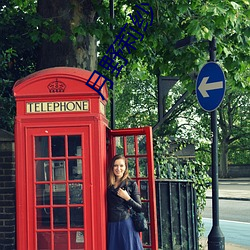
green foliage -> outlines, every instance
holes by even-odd
[[[193,186],[196,191],[197,197],[197,214],[198,228],[199,236],[203,236],[204,230],[202,220],[201,213],[204,209],[206,204],[206,190],[210,187],[211,179],[207,173],[209,168],[207,164],[201,160],[197,159],[197,156],[195,159],[189,158],[191,159],[179,158],[176,156],[176,152],[184,148],[186,144],[185,141],[181,140],[177,142],[177,147],[172,151],[170,146],[172,142],[168,137],[154,137],[154,159],[156,168],[160,169],[159,173],[157,173],[159,178],[168,179],[185,180],[191,182]]]
[[[0,126],[8,131],[12,131],[13,133],[14,123],[14,119],[13,121],[15,105],[14,99],[12,95],[11,88],[13,83],[7,79],[0,78]],[[3,52],[0,55],[0,68],[2,72],[2,74],[7,71],[11,67],[12,67],[15,62],[15,58],[17,55],[15,51],[11,48]]]
[[[115,82],[116,117],[116,124],[117,128],[134,127],[150,125],[153,126],[157,121],[157,92],[156,78],[151,76],[145,69],[142,64],[132,76],[126,69],[122,76],[119,80]]]
[[[15,81],[16,80],[26,75],[33,70],[36,58],[36,46],[33,42],[29,34],[32,33],[33,28],[30,24],[30,22],[33,18],[34,13],[31,9],[28,13],[15,5],[12,1],[8,1],[8,4],[4,4],[4,2],[1,2],[0,7],[0,32],[1,36],[0,43],[0,49],[2,56],[6,53],[10,56],[5,55],[5,61],[8,60],[7,62],[8,66],[0,69],[1,78]],[[4,64],[3,57],[1,59],[1,64]]]
[[[167,109],[187,90],[191,93],[195,86],[193,77],[209,58],[208,47],[208,41],[214,36],[217,42],[217,57],[226,74],[227,84],[235,92],[242,87],[249,93],[249,32],[249,0],[225,1],[213,0],[206,2],[200,0],[185,2],[178,0],[167,2],[148,0],[149,5],[153,7],[154,15],[153,25],[148,27],[143,40],[136,44],[136,49],[131,55],[125,54],[129,62],[115,81],[116,118],[117,128],[147,125],[154,126],[157,122],[157,76],[161,75],[172,76],[178,76],[181,80],[179,86],[171,92],[166,102]],[[54,23],[52,19],[42,19],[36,12],[37,1],[3,0],[0,6],[0,30],[2,35],[0,40],[1,56],[1,83],[6,85],[7,81],[9,86],[2,85],[2,98],[9,95],[3,92],[10,87],[18,79],[34,71],[37,57],[37,49],[43,38],[56,43],[65,37],[65,32],[61,26]],[[210,157],[202,152],[209,152],[208,142],[211,138],[211,133],[209,127],[209,116],[199,109],[193,94],[169,116],[165,123],[155,134],[162,135],[170,135],[181,138],[188,138],[193,141],[205,159],[209,163]],[[115,17],[112,21],[109,12],[109,0],[104,0],[100,5],[98,1],[93,1],[98,15],[97,22],[90,25],[83,23],[76,25],[72,25],[72,33],[69,37],[76,43],[79,38],[88,34],[95,35],[99,41],[98,46],[99,58],[105,53],[108,47],[114,40],[115,36],[126,23],[132,24],[128,14],[134,11],[135,2],[131,0],[127,1],[121,0],[115,2]],[[176,41],[190,35],[194,35],[197,39],[196,43],[179,49],[175,48]],[[234,147],[240,147],[242,137],[233,143],[235,152],[240,152]],[[1,114],[5,118],[9,107],[15,105],[7,105],[7,111]],[[106,75],[108,72],[99,67],[100,71]],[[111,33],[110,29],[110,23],[115,28]],[[235,154],[231,153],[230,162]]]
[[[157,75],[178,76],[181,80],[178,88],[173,89],[167,98],[166,105],[168,110],[186,89],[191,93],[196,85],[193,78],[209,58],[208,41],[214,36],[217,42],[217,58],[225,73],[228,88],[237,93],[242,87],[249,94],[249,24],[249,1],[225,1],[221,2],[214,0],[205,3],[200,1],[185,2],[181,1],[165,2],[153,1],[148,3],[154,8],[154,21],[153,26],[148,28],[142,43],[130,58],[125,70],[121,72],[122,77],[115,82],[116,118],[117,128],[130,126],[147,125],[154,125],[157,121]],[[210,115],[202,110],[197,104],[196,97],[191,94],[183,104],[169,116],[163,126],[156,131],[156,135],[170,135],[180,138],[184,138],[195,143],[197,150],[197,157],[211,166],[211,144]],[[197,39],[197,43],[178,49],[174,48],[176,41],[190,35],[194,35]],[[234,143],[234,152],[241,151],[236,149],[244,139],[242,136]],[[236,130],[232,130],[231,138],[237,134]],[[116,4],[122,6],[122,0]],[[241,158],[247,160],[244,153]],[[230,162],[234,154],[230,154]],[[247,132],[245,127],[241,131]],[[228,104],[226,99],[223,103]]]
[[[235,82],[234,86],[248,86],[249,80],[242,76],[239,72],[244,73],[241,69],[248,65],[247,57],[249,57],[249,20],[247,10],[249,6],[248,1],[239,1],[235,4],[229,1],[221,1],[213,0],[208,2],[198,1],[187,2],[180,1],[164,2],[152,1],[152,5],[155,11],[155,17],[152,29],[148,29],[147,34],[147,45],[142,48],[141,54],[143,53],[143,61],[147,63],[150,73],[157,75],[162,74],[180,77],[185,85],[189,85],[191,80],[189,76],[192,72],[198,72],[202,65],[209,59],[208,48],[208,41],[214,36],[217,41],[217,57],[223,67],[227,70],[226,75],[227,79],[237,77],[240,81]],[[196,44],[179,49],[174,48],[176,41],[193,34],[197,39]]]
[[[12,93],[12,85],[13,83],[7,80],[1,80],[0,78],[0,127],[8,131],[13,132],[14,128],[14,120],[13,118],[15,114],[15,102]]]
[[[224,145],[226,144],[228,148],[227,155],[228,153],[228,164],[249,164],[250,160],[250,156],[249,152],[250,150],[249,146],[250,130],[249,126],[250,116],[250,107],[249,94],[244,91],[228,89],[227,94],[224,101],[218,111],[219,111],[220,140]],[[224,152],[220,152],[221,154]]]
[[[32,28],[29,21],[33,19],[34,9],[30,4],[24,5],[24,2],[21,8],[17,6],[14,1],[1,1],[0,6],[0,32],[1,36],[0,41],[0,110],[0,127],[9,131],[13,131],[14,127],[15,103],[12,94],[12,88],[15,81],[25,76],[34,71],[36,58],[36,44],[33,44],[30,34]]]

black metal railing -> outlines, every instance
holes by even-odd
[[[196,194],[191,182],[186,180],[161,179],[157,179],[156,182],[157,211],[158,221],[158,228],[159,250],[198,250],[198,231],[197,227],[196,204]]]

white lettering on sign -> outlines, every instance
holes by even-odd
[[[66,101],[62,102],[30,102],[26,103],[26,112],[29,113],[42,113],[61,112],[73,112],[88,111],[89,109],[89,102],[87,101]]]

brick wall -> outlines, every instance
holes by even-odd
[[[16,222],[15,215],[15,170],[14,147],[14,135],[6,131],[0,129],[0,250],[15,250],[15,226]]]

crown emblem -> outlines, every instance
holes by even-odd
[[[66,88],[66,84],[60,81],[59,82],[56,78],[56,81],[49,83],[47,87],[48,87],[50,93],[63,92],[64,92],[65,88]]]

